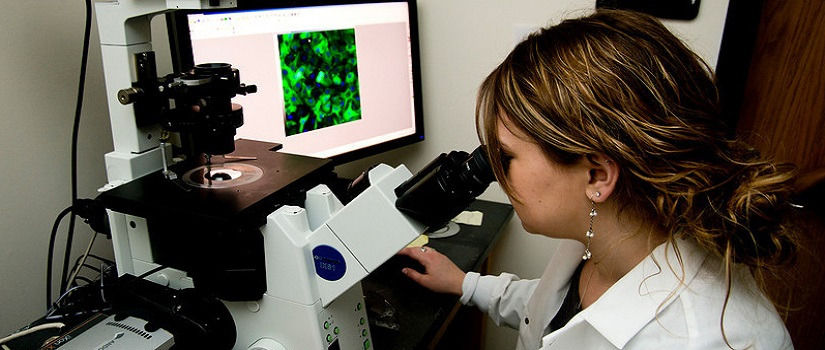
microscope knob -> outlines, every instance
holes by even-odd
[[[119,102],[123,105],[127,105],[134,102],[140,98],[143,94],[143,90],[139,88],[132,87],[130,88],[122,89],[118,91],[117,97]]]
[[[255,343],[246,350],[288,350],[278,342],[272,339],[266,338],[262,338]]]
[[[256,85],[252,85],[240,84],[238,91],[239,94],[244,95],[255,93],[257,92],[257,87]]]

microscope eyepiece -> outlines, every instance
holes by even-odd
[[[396,206],[399,210],[427,226],[432,230],[440,228],[466,208],[477,196],[484,192],[489,185],[495,178],[486,156],[484,145],[477,147],[471,154],[461,151],[453,151],[448,154],[442,154],[419,172],[395,189],[397,197]]]

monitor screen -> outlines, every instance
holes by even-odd
[[[338,164],[423,140],[416,14],[415,0],[402,1],[341,0],[321,1],[248,0],[238,2],[238,8],[211,12],[176,11],[168,19],[175,71],[189,70],[194,64],[223,62],[239,69],[242,83],[257,85],[258,93],[236,97],[233,101],[243,106],[244,123],[235,137],[283,144],[282,152],[332,159]]]

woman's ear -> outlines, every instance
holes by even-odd
[[[620,173],[620,168],[615,162],[608,158],[604,154],[599,153],[595,154],[589,155],[586,157],[589,161],[589,178],[587,190],[587,196],[595,202],[600,203],[606,201],[615,189]]]

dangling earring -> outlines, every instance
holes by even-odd
[[[582,257],[583,260],[589,260],[592,256],[590,249],[591,241],[594,234],[593,229],[593,225],[594,217],[598,215],[595,205],[595,201],[591,197],[591,210],[589,214],[590,217],[589,222],[589,227],[586,233],[586,238],[587,238],[585,251]],[[601,193],[597,191],[594,195],[596,197],[600,197]]]

